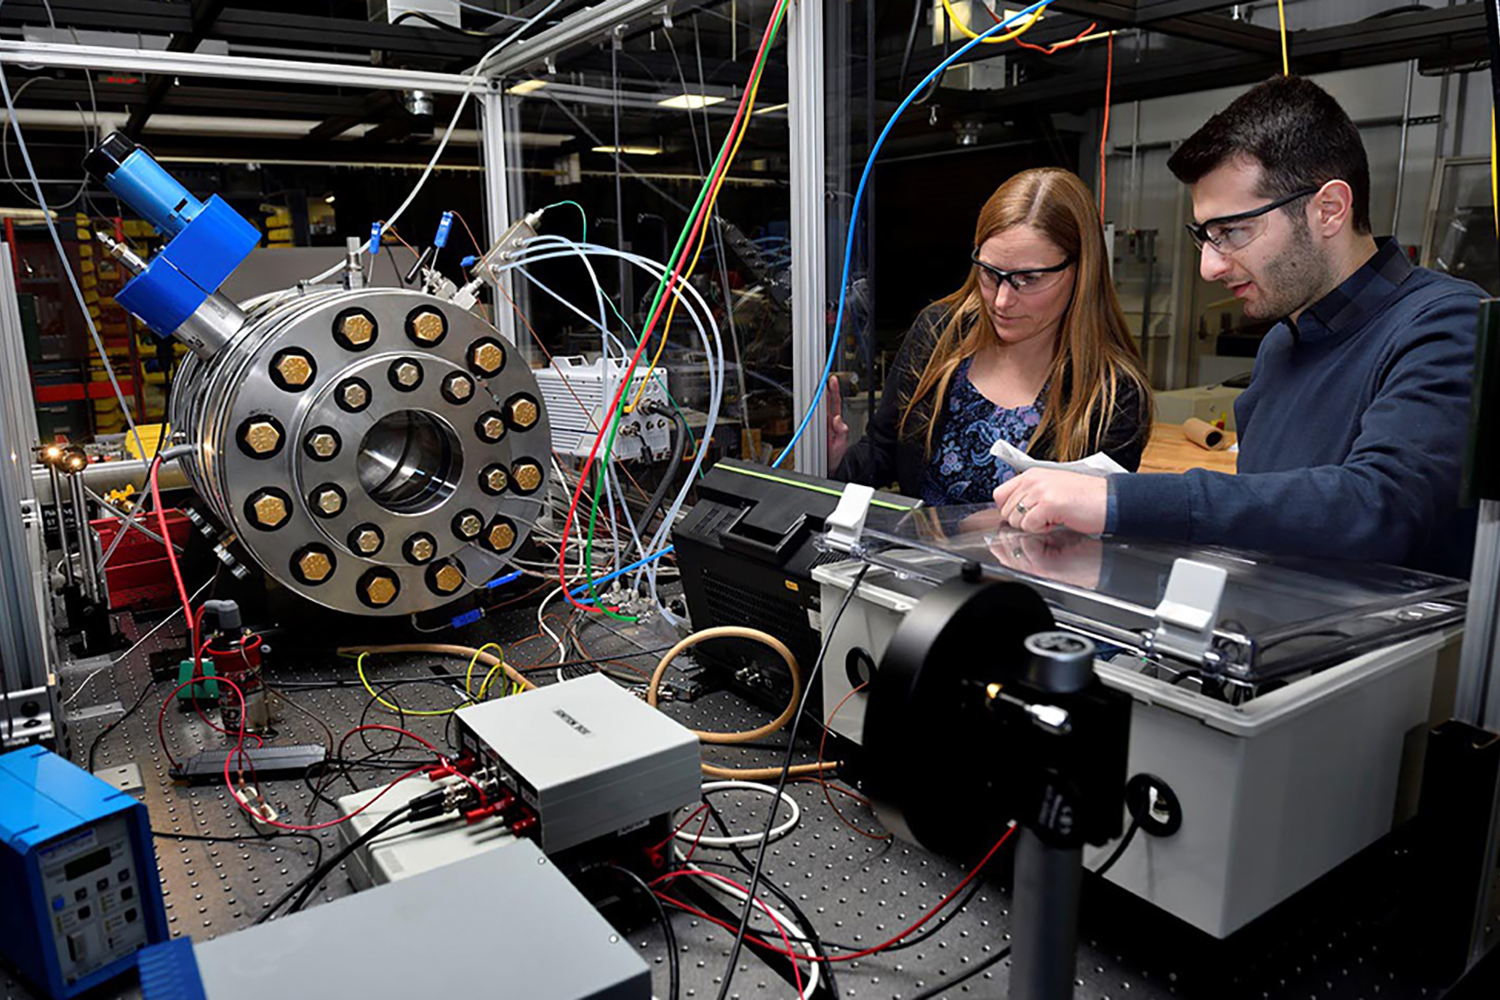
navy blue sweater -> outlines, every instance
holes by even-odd
[[[1476,514],[1459,508],[1478,308],[1483,291],[1469,282],[1411,265],[1394,241],[1382,241],[1374,257],[1338,288],[1304,312],[1296,326],[1285,320],[1267,333],[1256,358],[1251,385],[1234,405],[1240,442],[1236,476],[1194,469],[1182,475],[1111,476],[1107,532],[1129,536],[1226,545],[1272,553],[1389,563],[1457,577],[1470,576]]]

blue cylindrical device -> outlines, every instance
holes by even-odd
[[[110,191],[142,215],[161,233],[169,238],[178,235],[202,210],[205,204],[197,199],[146,152],[125,136],[117,132],[107,137],[86,159],[85,164],[90,173],[102,178]]]

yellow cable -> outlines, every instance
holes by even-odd
[[[1491,157],[1490,161],[1492,186],[1492,207],[1494,212],[1495,224],[1497,238],[1500,238],[1500,162],[1497,162],[1496,110],[1492,107],[1491,140]]]
[[[469,663],[465,679],[465,693],[472,698],[471,684],[474,667],[485,650],[493,648],[499,656],[500,662],[496,664],[497,669],[503,665],[503,650],[497,643],[487,643],[476,649]],[[483,684],[481,690],[482,699]]]
[[[1278,12],[1280,27],[1280,41],[1284,76],[1289,76],[1288,40],[1284,6],[1284,0],[1277,0]]]
[[[450,715],[462,706],[439,710],[416,710],[404,709],[399,706],[385,700],[372,688],[366,677],[363,667],[364,660],[369,652],[359,653],[356,663],[359,678],[366,691],[381,705],[395,714],[401,714],[413,716],[443,716]]]
[[[503,670],[504,664],[502,663],[493,667],[485,677],[482,682],[476,700],[481,701],[486,699],[489,686],[494,678],[498,674]],[[514,693],[515,686],[513,683],[511,688],[507,693]]]
[[[975,32],[961,20],[949,0],[940,0],[951,24],[970,39],[977,39],[986,44],[1000,44],[1014,39],[1025,33],[1041,16],[1046,7],[1039,8],[1031,14],[1015,29],[994,37],[982,38],[980,34]]]

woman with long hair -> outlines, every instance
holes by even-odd
[[[890,369],[883,396],[863,438],[850,447],[836,380],[832,381],[828,429],[829,464],[839,479],[876,486],[898,485],[901,492],[933,505],[989,502],[996,488],[1015,473],[990,451],[1001,437],[1033,458],[1069,462],[1102,451],[1130,471],[1136,470],[1151,427],[1152,394],[1110,278],[1108,255],[1092,194],[1073,173],[1053,167],[1016,173],[989,198],[979,213],[969,274],[960,289],[924,309],[906,336]]]

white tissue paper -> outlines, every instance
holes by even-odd
[[[1096,453],[1079,460],[1068,462],[1057,462],[1041,460],[1031,457],[1001,438],[990,449],[992,455],[1009,465],[1018,475],[1030,469],[1055,469],[1098,477],[1127,472],[1123,467],[1103,453]]]

